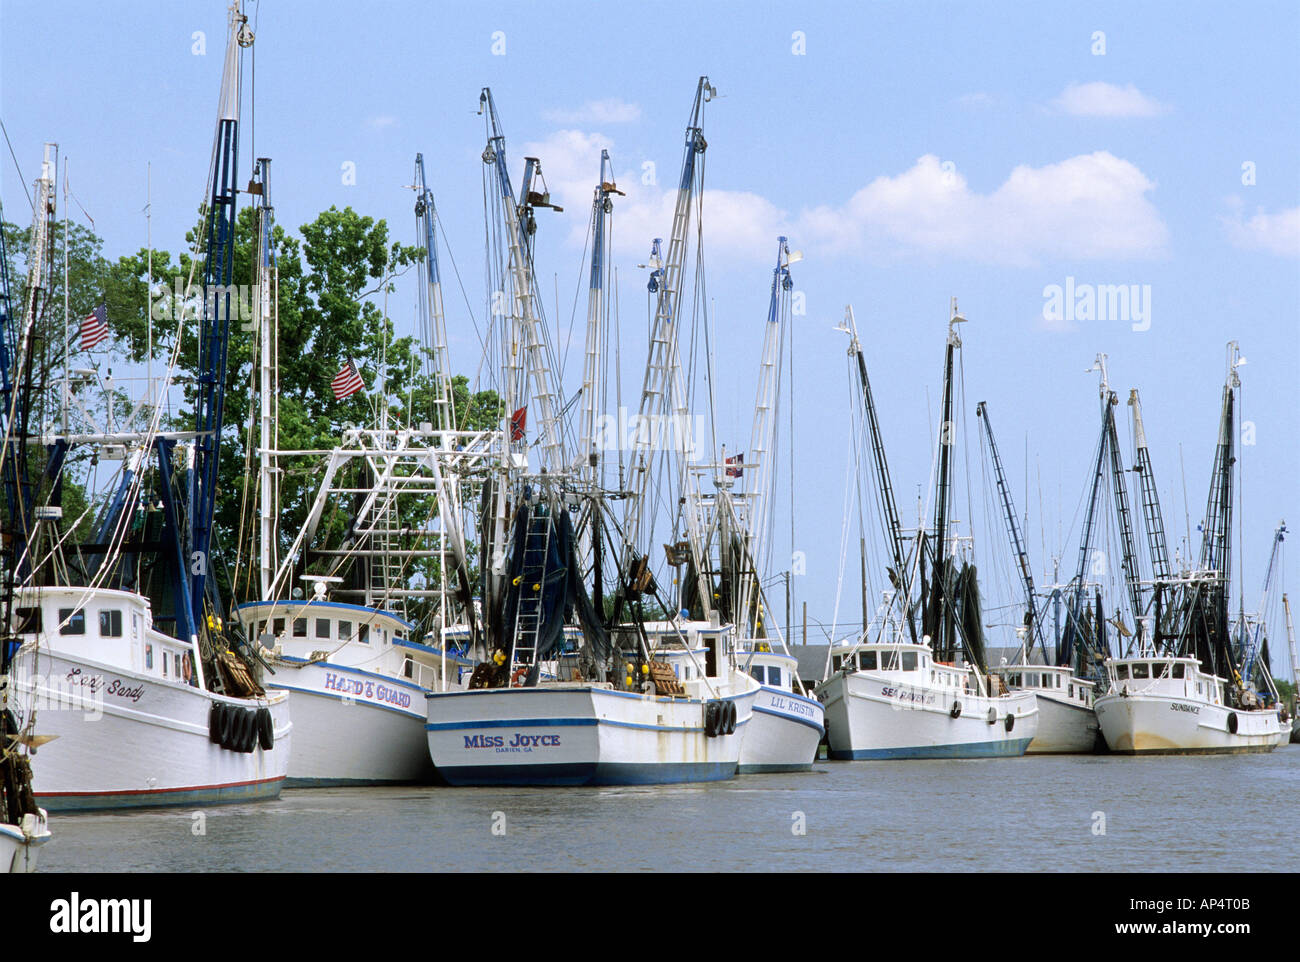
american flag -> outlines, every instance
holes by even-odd
[[[336,400],[342,400],[363,389],[365,384],[353,360],[349,358],[340,371],[331,381],[332,390]]]
[[[519,441],[524,440],[526,431],[526,406],[513,412],[510,421],[510,436],[512,441]]]
[[[725,458],[727,466],[725,472],[727,477],[738,478],[743,476],[743,463],[744,453]]]
[[[109,339],[109,333],[105,303],[101,303],[82,322],[81,329],[82,349],[88,351],[105,341]]]

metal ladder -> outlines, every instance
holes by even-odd
[[[519,583],[519,597],[515,619],[511,665],[512,671],[520,667],[530,667],[534,664],[543,617],[543,598],[552,524],[552,516],[545,502],[540,501],[531,506],[523,549],[524,554]]]

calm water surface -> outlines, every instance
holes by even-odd
[[[964,871],[1294,871],[1294,839],[1300,835],[1300,746],[1287,746],[1268,755],[1142,758],[1074,756],[958,761],[818,762],[810,774],[745,776],[723,783],[664,787],[511,789],[398,788],[286,790],[279,801],[201,809],[205,834],[194,835],[195,809],[51,816],[52,839],[42,853],[42,871],[190,872],[195,871]]]

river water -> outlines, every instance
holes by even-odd
[[[469,789],[435,787],[286,790],[278,801],[204,808],[51,816],[54,837],[42,852],[42,872],[353,871],[434,872],[461,871],[929,871],[938,872],[1147,871],[1291,871],[1300,827],[1300,746],[1292,744],[1267,755],[1138,758],[1091,756],[939,761],[817,762],[810,774],[741,776],[731,781],[698,785],[621,788]]]

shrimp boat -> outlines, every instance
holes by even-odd
[[[996,683],[996,676],[981,676],[975,669],[936,662],[928,644],[884,642],[853,645],[841,654],[832,653],[832,674],[818,691],[826,706],[831,758],[839,760],[996,757],[1024,755],[1038,728],[1038,705],[1033,692],[1006,693]]]
[[[582,681],[587,655],[560,656],[558,668],[570,681],[543,681],[521,687],[485,688],[428,694],[428,746],[440,775],[452,785],[622,785],[712,781],[732,778],[737,772],[743,740],[754,715],[759,684],[737,668],[734,635],[729,626],[679,621],[667,625],[648,623],[640,645],[634,636],[615,646],[605,682]]]
[[[76,389],[65,378],[63,417],[42,420],[63,430],[38,438],[19,428],[13,443],[48,452],[41,481],[18,482],[32,511],[19,517],[14,613],[9,627],[17,644],[9,699],[20,729],[39,713],[40,735],[32,738],[34,798],[51,811],[247,801],[277,796],[284,782],[291,729],[286,693],[266,693],[250,675],[248,646],[223,621],[224,609],[210,571],[230,303],[233,244],[240,49],[253,42],[237,3],[231,11],[219,116],[204,214],[205,265],[199,359],[205,373],[195,400],[194,432],[159,431],[163,405],[147,399],[132,414],[138,430],[107,430],[95,422],[83,394],[75,410],[70,409]],[[120,467],[114,490],[99,516],[92,540],[78,544],[62,510],[62,479],[78,447]],[[32,297],[49,288],[37,277],[28,287]],[[185,467],[178,468],[176,446],[183,445]],[[43,224],[35,233],[39,245],[46,234]]]
[[[426,692],[461,687],[474,662],[448,646],[470,607],[468,562],[462,523],[462,493],[493,444],[492,432],[457,431],[453,378],[449,368],[435,229],[436,211],[421,155],[416,154],[414,191],[417,243],[424,255],[419,278],[418,322],[434,376],[429,421],[396,424],[384,398],[373,428],[349,428],[333,450],[305,453],[323,457],[322,480],[301,530],[281,559],[275,525],[279,512],[277,478],[283,464],[304,453],[277,450],[277,303],[269,297],[255,306],[255,325],[260,332],[260,453],[257,475],[261,522],[258,538],[258,599],[238,605],[238,617],[275,674],[267,683],[273,689],[295,693],[295,743],[287,783],[295,787],[431,782],[435,778],[424,735]],[[258,258],[261,291],[277,290],[268,161],[259,161]],[[326,508],[348,510],[350,523],[341,543],[327,543],[321,524]],[[418,624],[409,617],[416,609],[423,613]]]
[[[1284,741],[1286,731],[1277,709],[1250,702],[1249,693],[1236,692],[1230,680],[1204,672],[1197,657],[1140,656],[1106,661],[1109,691],[1097,700],[1097,713],[1111,751],[1122,754],[1195,754],[1258,753],[1271,751]]]
[[[1023,755],[1037,732],[1039,709],[1033,692],[1008,692],[1000,679],[983,668],[985,651],[976,568],[966,559],[959,570],[949,549],[948,516],[952,470],[949,434],[943,431],[937,453],[935,520],[930,537],[919,531],[910,556],[905,547],[866,368],[851,307],[841,328],[850,338],[849,358],[861,397],[870,450],[893,563],[889,573],[895,588],[887,593],[884,613],[873,629],[869,624],[857,643],[830,648],[828,677],[818,688],[818,698],[825,704],[830,755],[833,759],[973,758]],[[952,425],[954,351],[961,345],[955,327],[964,321],[953,302],[947,341],[941,423]],[[912,574],[927,567],[932,572],[928,585],[922,575],[921,627],[911,597]]]
[[[1096,683],[1086,677],[1086,667],[1102,661],[1095,644],[1099,631],[1104,641],[1105,622],[1084,602],[1098,499],[1105,473],[1106,457],[1109,450],[1117,502],[1127,514],[1127,497],[1113,415],[1115,398],[1106,381],[1105,356],[1099,354],[1097,367],[1101,369],[1102,426],[1083,530],[1077,575],[1068,587],[1065,631],[1060,626],[1062,591],[1054,585],[1050,596],[1056,606],[1056,645],[1049,646],[1043,628],[1027,551],[1022,537],[985,402],[978,403],[976,412],[984,427],[990,459],[995,472],[1003,513],[1025,593],[1024,626],[1016,630],[1022,639],[1017,664],[990,669],[1010,690],[1032,692],[1039,708],[1038,730],[1026,754],[1057,754],[1092,753],[1103,747],[1093,705]],[[1139,450],[1144,452],[1140,415],[1134,397],[1134,419],[1138,429]],[[1042,654],[1037,663],[1029,655],[1035,642]],[[1100,594],[1095,611],[1101,612]]]
[[[701,598],[712,597],[721,616],[741,626],[740,665],[761,685],[741,752],[739,774],[810,771],[825,730],[823,705],[806,692],[797,676],[797,659],[791,655],[778,628],[773,632],[759,571],[771,554],[771,515],[784,343],[790,315],[791,265],[803,256],[789,249],[787,238],[779,237],[760,364],[753,426],[748,451],[728,458],[724,449],[717,464],[700,468],[713,471],[714,493],[696,503],[698,519],[689,531],[704,530],[704,551],[692,551],[689,541],[680,553],[687,567],[688,604],[702,614]],[[694,566],[698,554],[706,568],[702,582]]]
[[[1099,725],[1093,706],[1095,683],[1077,676],[1072,668],[1030,664],[990,668],[991,674],[1000,678],[1009,690],[1029,692],[1035,696],[1038,710],[1038,724],[1035,736],[1026,749],[1026,754],[1069,754],[1092,753],[1098,749]]]
[[[481,500],[483,659],[464,690],[427,693],[428,751],[441,777],[455,785],[659,784],[727,779],[735,776],[759,684],[738,665],[734,626],[705,601],[702,618],[655,619],[650,610],[681,611],[685,606],[665,602],[643,545],[659,438],[638,434],[630,461],[636,466],[626,489],[607,489],[602,455],[612,447],[601,436],[602,356],[607,339],[608,223],[617,191],[606,152],[594,196],[591,281],[578,450],[569,450],[560,386],[534,277],[531,245],[536,209],[552,206],[538,159],[528,157],[518,203],[506,166],[505,141],[489,89],[479,97],[488,130],[484,159],[500,242],[492,248],[509,253],[501,274],[510,287],[503,302],[513,306],[499,343],[514,346],[502,359],[504,410],[512,413]],[[640,416],[648,421],[681,412],[676,319],[699,157],[705,148],[698,117],[714,90],[702,77],[696,91],[668,257],[657,265],[650,284],[655,306]],[[607,499],[616,493],[625,507],[621,542],[612,536]],[[677,473],[684,503],[691,503],[693,476],[683,468]],[[616,580],[608,606],[604,596],[611,567]],[[566,630],[580,628],[577,646],[566,643]],[[536,441],[527,445],[527,421],[536,425]]]
[[[30,716],[22,726],[12,709],[11,671],[15,642],[7,630],[0,639],[0,870],[11,873],[28,873],[36,870],[40,850],[51,838],[46,811],[37,805],[33,791],[30,752],[37,744]],[[23,419],[28,409],[30,381],[16,394],[15,387],[23,382],[23,366],[13,364],[20,355],[15,349],[19,342],[10,296],[8,253],[4,238],[0,235],[0,405],[0,425],[4,442],[0,454],[0,473],[5,494],[3,571],[0,583],[0,625],[12,625],[15,614],[15,584],[20,560],[12,549],[21,542],[25,515],[15,495],[28,480],[26,460],[14,455],[22,449]],[[48,151],[37,186],[41,202],[52,201],[53,172]],[[44,213],[37,220],[38,231],[47,223]],[[34,231],[38,245],[45,236]],[[27,317],[36,302],[28,301]],[[4,223],[0,205],[0,223]]]
[[[1156,569],[1150,607],[1145,609],[1125,550],[1132,609],[1141,615],[1132,652],[1105,660],[1106,691],[1097,697],[1095,707],[1103,734],[1112,751],[1125,754],[1204,754],[1269,752],[1285,739],[1282,711],[1264,658],[1253,664],[1232,641],[1228,609],[1231,557],[1236,389],[1241,385],[1237,369],[1242,363],[1236,342],[1230,342],[1216,449],[1198,564],[1174,576],[1168,573],[1168,559],[1155,551]],[[1253,683],[1257,670],[1264,682],[1262,691]],[[1150,622],[1152,636],[1147,639],[1145,623]]]

